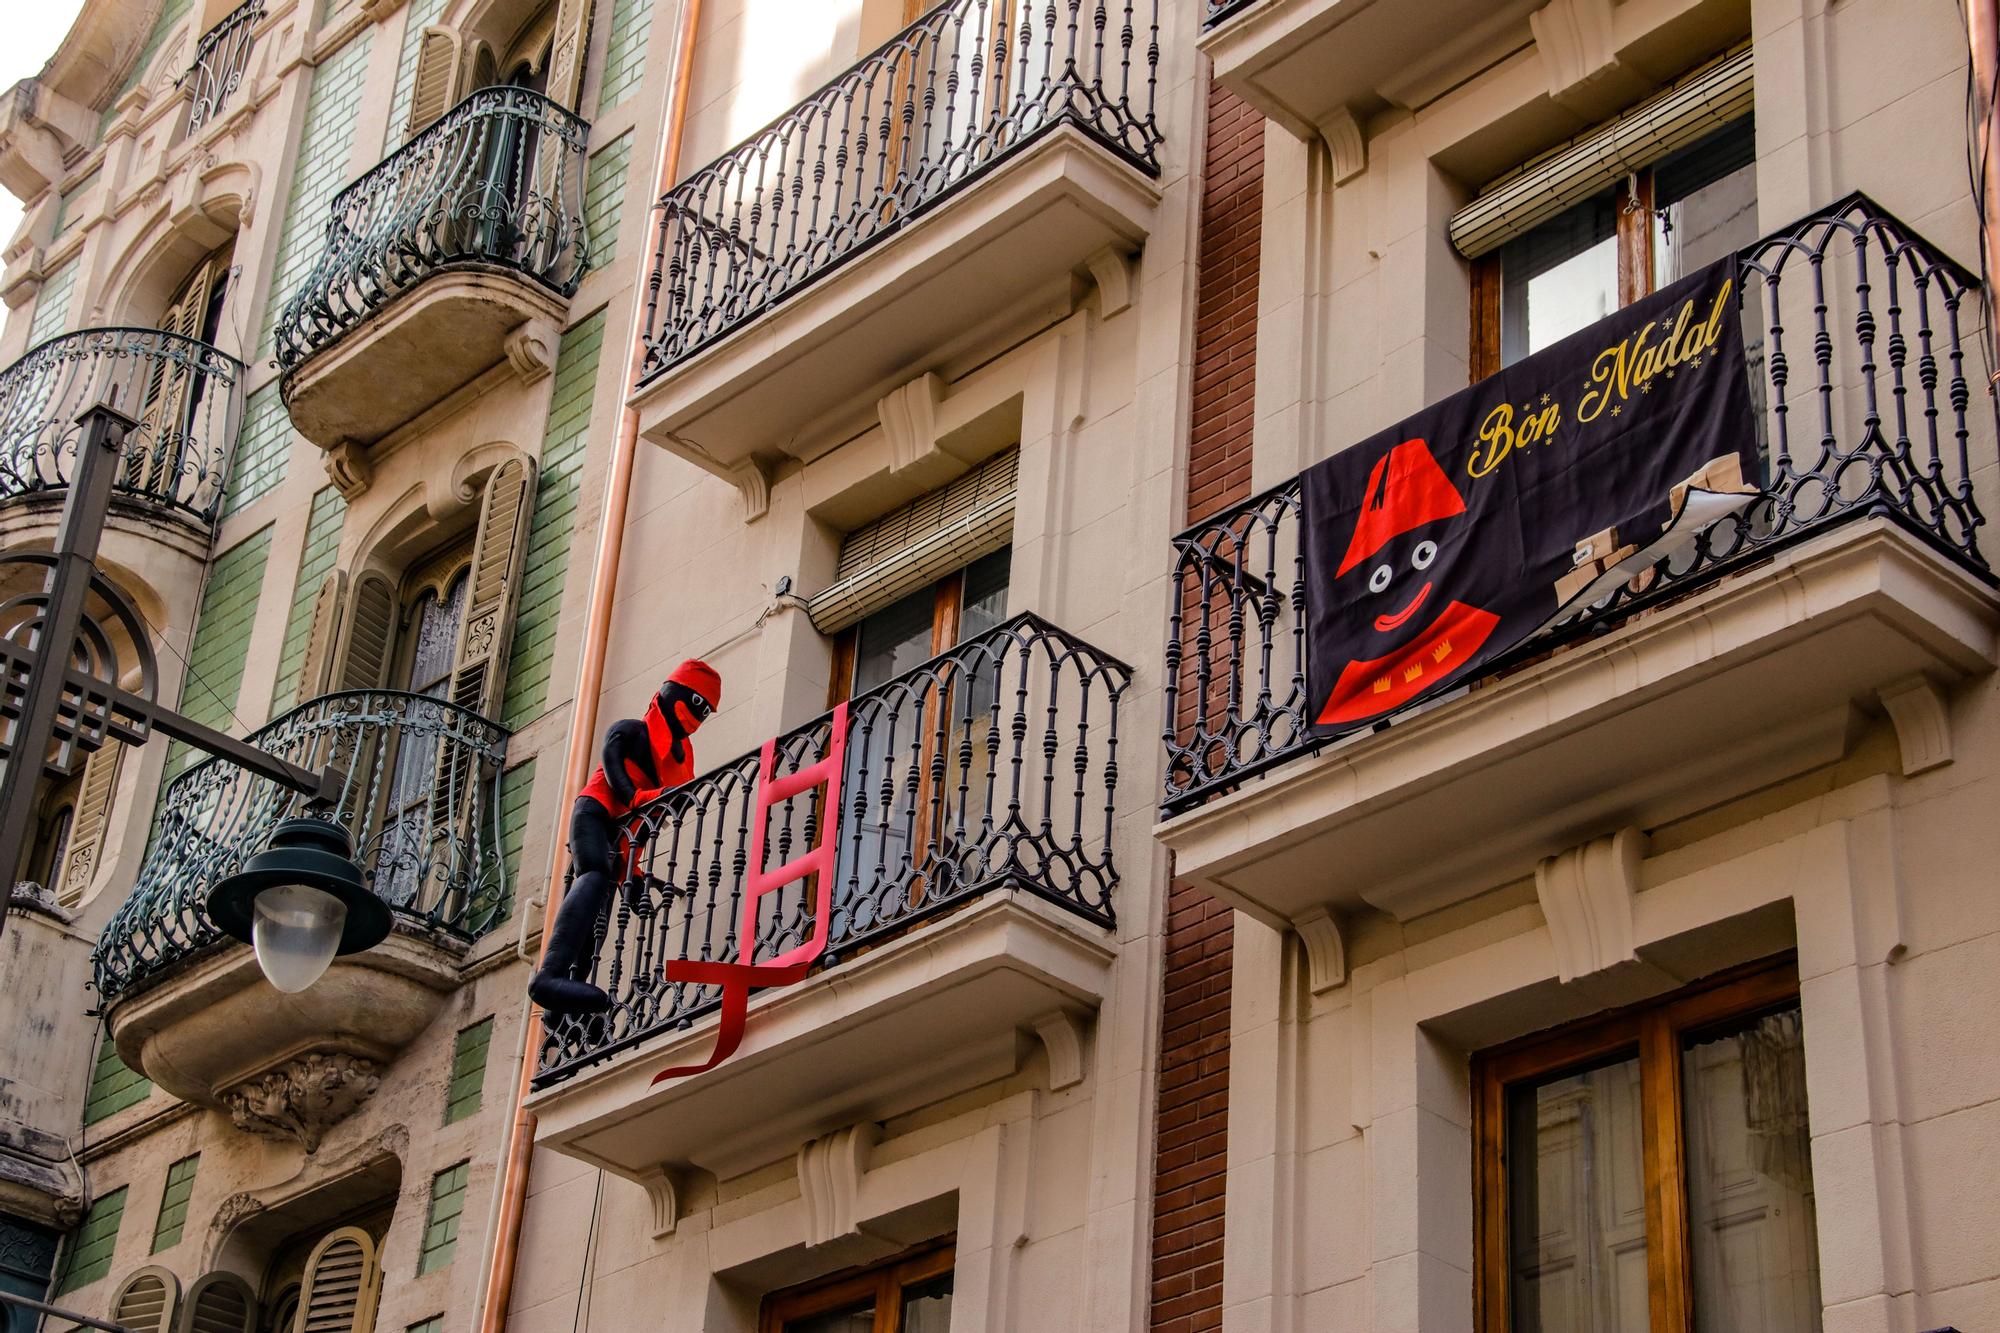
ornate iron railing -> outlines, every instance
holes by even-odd
[[[732,151],[687,178],[661,198],[646,317],[645,379],[653,376],[770,308],[900,228],[982,172],[1062,125],[1074,126],[1149,175],[1157,171],[1160,134],[1153,111],[1158,59],[1158,0],[948,0]]]
[[[1031,614],[1023,614],[852,700],[839,822],[825,830],[817,788],[769,808],[765,861],[775,868],[831,835],[839,846],[825,965],[986,891],[1019,888],[1106,927],[1114,923],[1115,866],[1111,838],[1117,777],[1117,719],[1130,668]],[[609,911],[594,979],[614,997],[611,1011],[599,1016],[550,1019],[536,1080],[545,1085],[660,1033],[687,1026],[718,1003],[715,989],[664,980],[669,960],[734,961],[760,762],[754,752],[701,776],[630,816],[642,877]],[[755,957],[765,958],[803,941],[811,930],[813,888],[799,882],[762,899]],[[832,719],[824,715],[776,739],[774,776],[797,772],[825,755]]]
[[[498,780],[509,734],[504,727],[444,700],[398,690],[337,692],[307,701],[250,734],[249,741],[304,768],[339,767],[348,775],[331,815],[349,832],[367,880],[406,926],[474,939],[505,915],[508,905],[498,835]],[[305,797],[216,757],[190,767],[167,784],[146,858],[134,888],[100,935],[94,958],[95,986],[106,1001],[224,939],[203,908],[210,887],[262,848],[278,821],[304,812]]]
[[[287,370],[327,346],[434,273],[459,268],[494,268],[526,278],[566,298],[573,294],[589,262],[581,199],[588,124],[540,93],[497,85],[473,93],[333,199],[322,255],[278,317],[275,338],[277,364]]]
[[[126,438],[126,465],[114,484],[114,497],[179,513],[206,526],[213,523],[223,494],[226,465],[243,407],[243,366],[234,358],[196,339],[148,328],[98,328],[61,335],[38,344],[0,373],[0,501],[66,490],[80,437],[78,419],[87,408],[104,401],[137,419],[141,427]]]
[[[191,64],[176,82],[176,88],[185,90],[191,102],[186,134],[193,136],[218,115],[245,77],[258,26],[265,16],[263,0],[246,0],[200,38]]]
[[[1974,493],[1962,309],[1976,301],[1977,278],[1862,194],[1856,194],[1741,251],[1739,295],[1769,484],[1762,498],[1741,515],[1714,525],[1689,549],[1656,567],[1642,594],[1625,589],[1532,639],[1494,664],[1489,676],[1723,577],[1833,523],[1884,516],[1971,571],[1991,577],[1975,538],[1983,520]],[[1306,574],[1299,539],[1300,487],[1296,477],[1191,527],[1174,539],[1176,585],[1165,652],[1165,814],[1176,814],[1322,744],[1306,727],[1307,641],[1302,613]]]

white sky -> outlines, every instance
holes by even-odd
[[[18,80],[36,75],[56,49],[81,8],[82,0],[8,0],[5,39],[0,42],[0,89],[10,88]],[[11,240],[20,221],[21,204],[13,195],[0,188],[0,246]],[[122,4],[137,4],[141,0],[114,0]]]

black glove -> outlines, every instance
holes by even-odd
[[[651,786],[658,786],[659,780],[646,726],[640,720],[624,719],[615,723],[608,729],[603,748],[603,768],[608,786],[615,799],[622,805],[630,806],[637,789],[627,767],[629,761]]]

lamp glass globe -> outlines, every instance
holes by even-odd
[[[288,994],[305,990],[324,974],[338,950],[348,909],[339,899],[317,888],[295,884],[272,887],[258,894],[253,903],[252,942],[260,969],[274,987]]]

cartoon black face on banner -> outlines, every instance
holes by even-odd
[[[1354,655],[1342,665],[1336,682],[1316,720],[1322,726],[1356,722],[1401,705],[1468,665],[1498,625],[1498,617],[1480,606],[1478,590],[1464,586],[1462,553],[1473,532],[1464,499],[1437,462],[1426,440],[1409,438],[1382,456],[1372,467],[1335,578],[1335,595]]]

